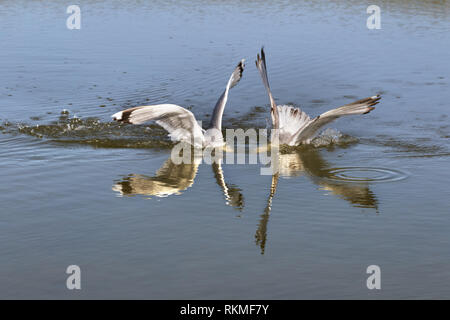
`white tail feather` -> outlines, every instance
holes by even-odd
[[[279,119],[279,134],[280,144],[286,144],[290,145],[291,141],[294,136],[296,132],[301,131],[311,120],[309,116],[304,112],[301,109],[290,106],[283,105],[277,107],[278,111]]]

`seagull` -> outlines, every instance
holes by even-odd
[[[291,146],[295,146],[303,144],[309,144],[313,139],[320,128],[342,116],[351,115],[366,114],[373,110],[375,105],[379,103],[381,96],[377,95],[362,99],[335,109],[330,110],[312,119],[304,112],[299,108],[285,105],[277,106],[271,92],[268,80],[264,49],[265,48],[261,48],[261,55],[257,55],[256,65],[268,94],[271,106],[271,113],[273,129],[278,129],[279,145],[285,144]]]
[[[172,141],[182,141],[190,144],[197,148],[210,147],[219,147],[224,145],[224,139],[221,131],[222,127],[222,117],[227,102],[229,90],[238,84],[241,78],[244,70],[244,59],[242,59],[234,70],[229,79],[224,91],[216,103],[208,129],[206,131],[200,126],[192,112],[180,106],[172,104],[166,104],[143,106],[136,107],[115,113],[112,117],[115,121],[134,124],[142,124],[149,121],[154,121],[168,131]]]

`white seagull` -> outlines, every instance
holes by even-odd
[[[271,106],[271,113],[273,129],[278,129],[279,140],[279,144],[285,144],[291,146],[295,146],[303,144],[309,144],[315,136],[318,130],[325,125],[342,116],[351,115],[366,114],[376,108],[372,107],[377,104],[381,98],[379,94],[371,97],[359,100],[335,109],[330,110],[312,119],[304,112],[299,108],[285,105],[277,106],[272,95],[268,81],[265,57],[264,49],[262,47],[261,56],[257,55],[256,65],[258,69],[265,87],[268,93]]]
[[[229,90],[235,86],[240,80],[245,66],[243,58],[236,67],[228,81],[224,91],[218,100],[215,106],[208,130],[205,131],[198,123],[192,112],[180,106],[172,104],[165,104],[134,107],[111,115],[113,119],[120,122],[135,124],[142,124],[149,121],[154,121],[168,131],[172,141],[183,141],[189,143],[198,148],[207,147],[217,147],[225,145],[221,130],[222,118],[228,97]]]

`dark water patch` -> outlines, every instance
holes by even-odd
[[[396,158],[433,158],[446,157],[450,156],[450,152],[445,152],[441,153],[429,154],[411,155],[398,155],[394,157]]]
[[[404,123],[403,122],[402,120],[395,120],[393,121],[385,121],[384,124],[388,126],[395,127],[400,126]]]
[[[352,100],[356,100],[354,101],[358,100],[358,97],[354,95],[343,95],[342,98]]]
[[[354,90],[358,89],[358,86],[354,84],[339,84],[335,86],[338,89],[354,89]]]
[[[240,128],[244,129],[253,128],[267,128],[268,124],[270,113],[269,114],[270,107],[254,106],[247,112],[241,114],[239,111],[238,116],[228,118],[228,117],[224,119],[224,127],[233,128]]]
[[[447,148],[441,145],[433,144],[432,140],[421,138],[417,138],[412,141],[408,140],[402,140],[384,135],[377,135],[377,138],[368,138],[361,139],[362,142],[368,144],[372,145],[376,145],[384,147],[388,147],[399,153],[405,153],[409,155],[402,155],[400,156],[413,157],[426,157],[439,156],[447,153],[448,152]]]
[[[146,140],[129,138],[123,139],[104,138],[84,139],[73,139],[67,140],[63,139],[55,140],[51,140],[51,142],[64,145],[87,145],[96,148],[120,148],[143,149],[171,149],[175,144],[168,140],[162,140],[154,139],[154,136]]]
[[[323,104],[327,103],[327,101],[322,99],[314,99],[310,101],[310,103],[317,104]]]

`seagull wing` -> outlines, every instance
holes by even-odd
[[[378,104],[381,97],[380,95],[376,95],[371,97],[359,100],[354,102],[335,109],[330,110],[311,120],[309,122],[306,126],[301,127],[292,139],[290,145],[298,145],[304,143],[309,143],[314,137],[317,132],[320,128],[342,116],[351,115],[355,115],[364,114],[368,113],[374,109],[374,105]]]
[[[142,124],[149,121],[154,121],[168,131],[172,141],[184,141],[200,147],[202,146],[204,141],[203,130],[196,120],[194,115],[188,110],[177,105],[169,104],[162,104],[160,105],[142,106],[129,109],[116,113],[111,117],[115,120],[121,122],[135,124]]]
[[[255,63],[258,70],[262,79],[264,85],[267,91],[269,98],[271,106],[271,110],[272,122],[274,129],[279,129],[279,122],[277,108],[276,104],[271,92],[268,80],[266,63],[265,56],[264,48],[262,48],[261,51],[261,57],[258,53]]]
[[[225,107],[227,102],[229,91],[232,88],[237,85],[241,78],[245,67],[243,58],[238,64],[231,75],[227,83],[227,86],[215,105],[209,128],[215,128],[221,131],[222,118]]]

